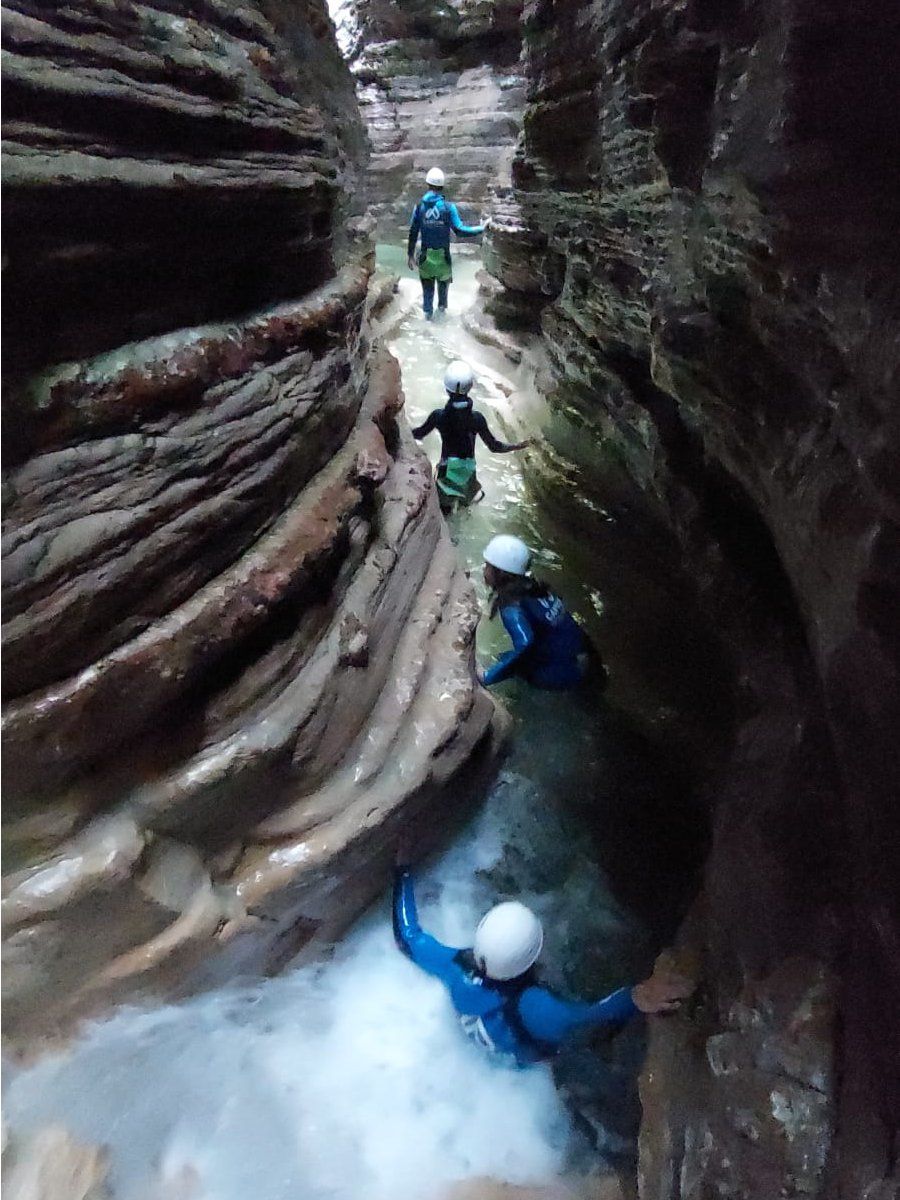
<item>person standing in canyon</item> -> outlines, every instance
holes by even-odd
[[[435,285],[438,293],[438,313],[447,311],[449,286],[452,281],[452,263],[450,251],[450,230],[460,237],[468,238],[478,236],[490,226],[489,218],[477,226],[469,227],[462,223],[455,205],[444,198],[445,175],[439,167],[429,169],[426,178],[428,189],[413,210],[408,239],[408,264],[411,271],[418,269],[423,293],[423,311],[427,320],[433,319]],[[421,247],[416,257],[416,245],[419,240]]]
[[[506,453],[527,448],[534,441],[530,439],[515,443],[506,443],[495,437],[482,413],[474,409],[470,394],[474,381],[473,371],[466,363],[456,360],[448,366],[444,378],[447,400],[443,408],[434,409],[422,424],[412,430],[414,438],[421,439],[434,430],[441,435],[441,454],[437,470],[437,488],[442,512],[450,512],[457,503],[468,505],[477,498],[481,489],[476,476],[475,443],[478,436],[493,453]]]
[[[530,574],[531,552],[522,539],[509,535],[498,535],[489,542],[484,551],[484,580],[491,593],[490,618],[499,614],[513,644],[512,649],[502,654],[492,666],[479,675],[479,682],[488,687],[511,678],[521,677],[532,686],[545,690],[566,691],[576,688],[592,676],[605,684],[606,673],[597,651],[581,627],[562,602],[547,586]]]
[[[623,1024],[639,1013],[656,1014],[675,1012],[694,989],[689,980],[658,964],[652,975],[638,985],[622,987],[599,1001],[587,1002],[563,999],[539,983],[534,969],[543,945],[543,927],[535,913],[517,901],[504,902],[489,910],[477,927],[472,948],[457,949],[441,943],[421,928],[417,913],[407,842],[402,842],[397,851],[393,900],[393,925],[396,944],[417,966],[441,980],[446,985],[465,1032],[483,1047],[521,1068],[554,1057],[568,1038],[583,1028]]]

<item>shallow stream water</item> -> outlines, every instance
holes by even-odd
[[[425,1200],[447,1194],[456,1181],[484,1177],[524,1184],[550,1183],[564,1173],[603,1170],[632,1162],[637,1113],[634,1083],[642,1048],[641,1025],[571,1050],[555,1065],[516,1071],[497,1064],[464,1038],[442,986],[420,972],[394,949],[387,895],[355,925],[327,961],[287,970],[280,978],[232,985],[183,1003],[149,1011],[127,1010],[91,1027],[66,1051],[8,1077],[5,1112],[13,1134],[60,1122],[83,1140],[109,1146],[114,1200],[147,1200],[167,1194],[213,1200]],[[497,900],[517,896],[538,910],[546,925],[544,972],[546,982],[572,994],[596,997],[645,973],[674,910],[666,886],[654,889],[654,852],[644,836],[662,807],[680,804],[679,784],[659,766],[647,746],[609,713],[602,701],[536,694],[512,682],[498,689],[514,717],[510,753],[484,804],[441,856],[419,870],[418,891],[423,924],[444,941],[465,946],[480,915]],[[449,317],[426,325],[416,304],[417,283],[406,273],[386,336],[402,364],[408,415],[414,423],[443,401],[441,377],[450,358],[467,357],[478,373],[475,399],[501,437],[523,383],[498,354],[481,347],[462,330],[458,314],[474,298],[476,261],[458,261]],[[478,566],[482,547],[495,531],[516,532],[538,549],[537,567],[558,585],[584,597],[579,581],[567,575],[557,536],[524,485],[520,455],[494,456],[478,451],[484,501],[452,521],[452,533],[484,599]],[[478,655],[484,663],[505,643],[499,623],[481,622]],[[539,422],[542,402],[532,395],[526,400]],[[435,437],[425,447],[434,462],[439,448]],[[397,250],[381,255],[393,267]]]

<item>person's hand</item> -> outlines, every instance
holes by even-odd
[[[682,1001],[690,996],[694,989],[693,981],[665,967],[657,967],[649,978],[632,988],[632,997],[639,1010],[646,1014],[670,1013],[678,1010]]]
[[[492,226],[492,219],[489,215],[483,219],[482,224],[482,232],[487,232]]]
[[[408,258],[408,267],[410,271],[416,271],[417,265],[414,256],[410,255]]]

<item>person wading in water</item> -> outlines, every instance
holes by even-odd
[[[408,264],[411,271],[418,269],[423,293],[423,310],[427,320],[431,320],[434,313],[434,293],[437,286],[439,314],[447,311],[449,286],[452,281],[452,263],[450,251],[450,239],[451,229],[458,237],[469,238],[482,234],[490,225],[489,219],[477,226],[470,227],[463,224],[455,205],[446,200],[443,194],[445,179],[443,171],[432,167],[425,178],[429,188],[415,207],[412,214],[408,239]],[[421,249],[416,257],[416,244],[421,238]]]
[[[531,552],[522,539],[509,535],[498,535],[490,541],[484,551],[484,580],[492,595],[490,617],[499,615],[512,641],[512,649],[500,655],[496,662],[479,676],[480,683],[488,687],[517,676],[536,688],[561,691],[577,688],[588,678],[594,678],[603,686],[606,676],[599,654],[581,627],[558,597],[544,584],[529,573]]]
[[[475,443],[478,436],[493,453],[506,453],[526,448],[533,443],[531,439],[515,443],[506,443],[495,437],[482,413],[474,410],[470,393],[474,380],[471,368],[462,361],[454,361],[448,367],[444,377],[447,400],[443,408],[434,409],[422,424],[411,431],[418,440],[435,430],[441,435],[441,454],[437,470],[437,488],[442,511],[449,512],[458,504],[468,505],[477,498],[481,489],[476,476]]]
[[[421,929],[417,914],[412,873],[408,861],[408,846],[404,841],[397,851],[393,897],[393,928],[397,945],[417,966],[444,982],[465,1032],[484,1048],[503,1057],[512,1065],[523,1067],[554,1057],[570,1035],[583,1028],[623,1024],[639,1013],[653,1014],[675,1012],[694,989],[690,981],[658,965],[651,976],[637,985],[622,987],[596,1002],[568,1000],[540,985],[534,969],[544,941],[541,922],[531,910],[515,900],[492,907],[477,926],[472,947],[460,949],[445,945]]]

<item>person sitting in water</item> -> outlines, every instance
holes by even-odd
[[[484,581],[492,594],[490,618],[499,614],[513,644],[513,649],[505,653],[478,678],[487,687],[518,675],[534,687],[551,690],[567,690],[578,686],[585,678],[592,664],[599,659],[596,651],[583,631],[558,597],[545,585],[529,574],[531,553],[521,538],[499,534],[490,541],[484,551]]]
[[[516,900],[498,904],[483,917],[476,930],[472,949],[458,949],[443,944],[421,929],[417,913],[412,876],[404,848],[398,851],[393,896],[393,925],[396,944],[417,966],[444,982],[466,1033],[488,1050],[511,1057],[518,1066],[527,1066],[554,1056],[569,1036],[588,1027],[623,1024],[639,1012],[649,1014],[673,1012],[692,991],[692,983],[670,971],[658,967],[648,979],[632,987],[623,987],[593,1003],[563,999],[538,983],[534,969],[543,945],[543,928],[536,914]]]
[[[525,448],[532,444],[531,439],[515,443],[506,443],[495,437],[481,412],[474,410],[470,392],[474,382],[473,372],[466,363],[456,360],[449,365],[444,377],[444,387],[449,395],[444,407],[433,410],[422,424],[411,431],[417,440],[436,430],[441,435],[441,454],[437,472],[439,498],[444,512],[449,511],[456,502],[470,504],[481,490],[476,475],[475,450],[476,437],[480,437],[493,453],[507,453]]]
[[[426,319],[432,319],[435,285],[437,285],[439,313],[447,311],[449,286],[452,281],[452,264],[450,252],[450,229],[458,236],[468,238],[480,235],[490,224],[489,220],[478,226],[470,227],[462,223],[455,205],[447,201],[443,194],[445,176],[440,168],[431,168],[425,178],[429,189],[413,209],[408,238],[408,263],[410,271],[418,268],[423,294],[423,309]],[[420,237],[421,249],[416,259],[415,250]]]

